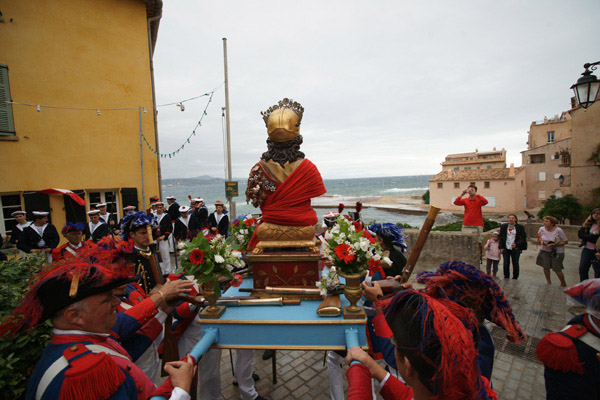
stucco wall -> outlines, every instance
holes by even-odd
[[[555,131],[554,140],[557,141],[563,140],[571,137],[571,120],[569,114],[565,114],[565,121],[553,122],[550,120],[541,123],[533,122],[530,127],[529,134],[529,147],[530,149],[542,146],[548,144],[548,131]]]
[[[591,202],[592,198],[590,191],[594,188],[600,187],[600,167],[592,161],[587,160],[600,142],[600,101],[597,101],[587,109],[579,108],[572,111],[572,156],[571,171],[572,193],[583,204]]]
[[[420,271],[436,269],[441,264],[447,261],[459,260],[472,265],[479,266],[479,260],[477,239],[474,234],[468,234],[460,232],[430,232],[430,233],[414,270],[413,276]],[[413,248],[419,233],[418,229],[409,229],[405,231],[407,238],[408,251],[404,254],[408,260],[410,254],[410,250]]]
[[[581,225],[558,225],[564,231],[568,238],[569,244],[573,245],[578,245],[581,241],[577,235]],[[526,223],[522,225],[524,225],[529,239],[537,239],[537,234],[540,227],[543,226],[543,223]]]
[[[527,199],[527,208],[533,208],[542,207],[542,202],[551,196],[556,194],[556,190],[561,190],[561,197],[571,193],[571,189],[569,185],[570,166],[560,166],[560,157],[556,159],[551,159],[560,149],[571,148],[571,139],[566,139],[560,141],[522,152],[522,165],[526,166],[526,173],[527,189],[526,193]],[[530,154],[545,154],[545,163],[530,163]],[[565,186],[560,186],[558,177],[555,177],[556,174],[565,176]],[[540,172],[546,172],[546,181],[540,181],[539,177]],[[544,198],[540,198],[540,191],[544,191]]]
[[[1,3],[4,23],[0,23],[1,50],[0,63],[8,66],[10,88],[13,101],[41,105],[41,113],[35,107],[13,106],[13,112],[17,141],[0,141],[1,166],[0,193],[42,190],[46,188],[81,189],[115,189],[136,186],[141,203],[142,186],[141,181],[139,119],[138,109],[122,111],[103,111],[98,115],[95,108],[121,108],[145,106],[148,112],[142,115],[143,132],[152,146],[156,148],[152,112],[152,100],[145,2],[138,0],[108,0],[100,2],[93,0],[38,2],[11,0]],[[159,193],[156,157],[144,146],[144,173],[146,197]],[[60,227],[64,222],[64,210],[52,200],[53,223]],[[44,105],[91,108],[87,111],[44,108]]]

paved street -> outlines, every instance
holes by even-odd
[[[521,275],[519,280],[505,280],[499,277],[498,282],[504,289],[517,317],[528,337],[526,343],[516,344],[507,341],[503,330],[492,325],[490,327],[496,347],[496,355],[492,383],[500,399],[545,399],[545,392],[543,374],[543,366],[536,360],[534,352],[539,339],[547,332],[561,329],[577,310],[577,304],[562,293],[562,289],[558,285],[558,279],[553,275],[553,286],[546,285],[541,267],[535,265],[536,250],[534,244],[530,243],[530,249],[521,255]],[[271,399],[329,399],[329,382],[327,369],[323,362],[325,352],[305,351],[277,351],[277,384],[272,384],[271,360],[265,361],[261,359],[262,351],[256,351],[255,362],[255,371],[261,378],[255,385],[261,396]],[[232,385],[232,375],[229,351],[225,350],[221,361],[222,392],[224,399],[239,399],[238,388]],[[575,246],[567,246],[565,261],[565,273],[568,286],[578,282],[578,268],[580,249]]]

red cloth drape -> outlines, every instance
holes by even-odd
[[[310,160],[305,159],[292,173],[284,182],[278,185],[276,191],[268,197],[265,200],[261,207],[262,215],[260,223],[265,222],[290,226],[309,226],[314,225],[319,221],[316,213],[311,206],[311,199],[323,195],[326,191],[322,178],[316,166]],[[248,248],[253,249],[258,242],[255,231],[249,243]]]
[[[266,198],[261,208],[262,214],[262,221],[276,224],[292,226],[307,226],[314,225],[319,221],[316,213],[311,206],[311,199],[323,195],[326,191],[322,178],[316,166],[310,160],[305,159],[276,190],[273,194]]]

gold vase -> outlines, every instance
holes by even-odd
[[[209,303],[209,307],[205,307],[199,315],[200,318],[207,319],[218,319],[225,312],[226,308],[225,306],[217,306],[216,303],[220,295],[220,288],[218,293],[215,292],[215,282],[218,282],[218,278],[215,278],[215,280],[207,282],[203,284],[203,295]]]
[[[362,298],[362,289],[360,283],[360,279],[366,275],[367,271],[365,271],[358,273],[347,274],[340,271],[339,275],[345,278],[346,281],[343,293],[346,298],[351,304],[343,307],[343,319],[363,319],[366,317],[363,305],[357,305],[357,302]]]

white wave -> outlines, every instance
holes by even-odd
[[[424,191],[428,190],[428,187],[417,187],[413,188],[396,188],[386,189],[382,192],[387,193],[398,193],[414,191]]]

